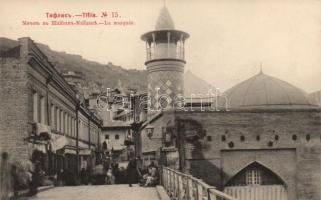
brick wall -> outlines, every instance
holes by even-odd
[[[17,59],[11,58],[0,58],[0,91],[1,95],[0,104],[0,111],[1,115],[0,122],[0,152],[8,151],[9,155],[13,160],[22,159],[26,159],[30,156],[28,154],[27,142],[23,140],[28,136],[31,131],[31,124],[28,123],[31,115],[30,110],[28,106],[28,102],[31,97],[31,91],[28,86],[27,77],[27,66],[21,62]]]

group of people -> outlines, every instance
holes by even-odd
[[[37,162],[33,164],[30,162],[27,164],[31,167],[26,167],[21,175],[21,167],[16,163],[9,163],[9,154],[6,152],[1,153],[0,174],[0,200],[7,200],[11,198],[17,198],[19,189],[26,187],[30,188],[29,189],[28,196],[31,196],[37,194],[37,189],[39,185],[40,180],[41,166]]]
[[[159,175],[158,168],[153,161],[149,166],[142,168],[139,161],[141,159],[132,157],[128,163],[127,167],[119,167],[119,164],[115,162],[106,162],[102,164],[96,165],[93,169],[92,173],[91,173],[83,167],[80,173],[80,183],[84,185],[90,184],[97,185],[101,185],[105,184],[109,185],[114,184],[129,184],[130,188],[134,184],[138,184],[145,187],[154,186],[158,185],[159,179]]]
[[[103,176],[96,176],[100,178],[103,177],[100,184],[123,184],[128,183],[131,188],[133,184],[138,183],[142,186],[146,187],[153,186],[157,185],[159,181],[159,177],[158,168],[153,161],[147,168],[140,168],[138,164],[138,158],[132,158],[129,162],[127,168],[119,168],[118,163],[111,164],[106,167],[102,166],[102,172]],[[9,156],[7,152],[3,152],[1,155],[0,172],[0,200],[6,200],[10,199],[10,196],[16,197],[18,195],[18,191],[21,187],[21,175],[18,168],[21,167],[9,162]],[[30,163],[30,167],[25,170],[24,175],[26,177],[25,184],[29,189],[28,195],[31,196],[37,194],[37,189],[40,184],[41,172],[41,166],[39,162]],[[62,182],[62,185],[76,185],[76,181],[74,176],[71,171],[65,170],[61,170],[58,174],[57,180]],[[93,179],[92,173],[88,169],[82,168],[80,172],[80,183],[86,185],[92,183],[92,184],[100,182]]]
[[[147,168],[141,169],[138,167],[137,162],[138,159],[136,158],[130,160],[127,167],[127,178],[129,186],[130,187],[132,187],[132,183],[133,184],[138,182],[140,186],[148,187],[157,185],[159,181],[159,177],[158,168],[153,161]]]

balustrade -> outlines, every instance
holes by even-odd
[[[201,180],[194,177],[190,175],[182,173],[166,167],[162,167],[162,173],[161,177],[162,177],[161,181],[162,185],[172,200],[238,200],[226,194],[207,184]]]

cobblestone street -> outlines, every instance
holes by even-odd
[[[112,200],[159,200],[157,192],[155,188],[146,188],[135,185],[132,187],[128,187],[128,185],[103,185],[101,186],[87,186],[65,187],[58,187],[41,192],[37,194],[37,196],[27,199],[23,198],[20,200],[107,200],[105,199]]]

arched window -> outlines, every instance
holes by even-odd
[[[117,133],[115,136],[115,140],[118,140],[119,139],[119,135]]]
[[[254,162],[246,167],[233,177],[226,185],[227,186],[237,186],[258,185],[282,185],[284,184],[282,180],[277,175],[267,168],[260,164],[256,162]]]

